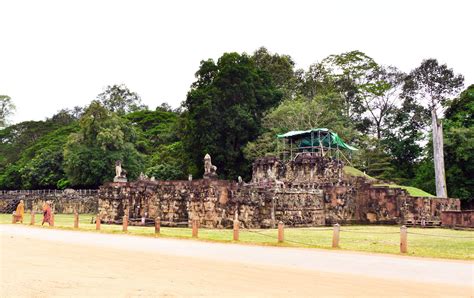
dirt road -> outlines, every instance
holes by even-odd
[[[286,297],[343,295],[358,296],[473,296],[473,262],[450,261],[317,250],[251,246],[227,244],[218,244],[187,240],[160,239],[45,229],[24,226],[0,225],[0,250],[1,256],[0,297],[34,296],[38,297],[61,296],[112,296],[116,297],[141,296],[280,296]]]

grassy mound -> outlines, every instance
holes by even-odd
[[[408,195],[419,197],[434,197],[433,195],[422,190],[418,188],[410,186],[406,186],[394,184],[374,184],[374,186],[387,186],[393,188],[400,188],[405,190],[410,194]],[[364,177],[369,180],[376,181],[376,179],[351,166],[344,166],[343,171],[345,175],[359,177]]]
[[[405,189],[409,194],[409,195],[417,197],[433,197],[435,196],[431,194],[424,191],[420,189],[415,187],[399,185],[395,184],[374,184],[374,186],[387,186],[391,188],[398,188]]]
[[[355,168],[350,166],[344,166],[343,169],[344,174],[350,176],[360,177],[364,177],[367,179],[372,180],[376,180],[376,179],[370,176]]]

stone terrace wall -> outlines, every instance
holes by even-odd
[[[97,213],[98,207],[97,190],[76,190],[68,189],[63,191],[55,190],[32,190],[10,191],[0,191],[0,213],[11,213],[16,210],[16,207],[20,200],[24,200],[26,213],[32,210],[37,213],[42,211],[43,204],[47,201],[51,201],[53,213],[74,213],[75,209],[80,214],[90,213],[94,214]]]
[[[470,228],[474,228],[474,210],[464,210],[462,211],[444,211],[441,213],[442,225],[448,227],[457,227]]]

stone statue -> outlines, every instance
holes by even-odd
[[[204,179],[217,178],[217,167],[214,165],[212,165],[211,158],[212,157],[208,154],[206,154],[204,158]]]
[[[142,172],[141,172],[138,178],[138,180],[145,181],[143,180],[148,180],[148,176],[146,175]]]
[[[188,177],[188,181],[192,181],[193,179],[193,178],[192,174],[189,174]]]
[[[127,173],[125,169],[122,168],[121,161],[119,160],[118,159],[115,163],[115,170],[116,174],[114,178],[114,182],[127,182],[126,173]]]

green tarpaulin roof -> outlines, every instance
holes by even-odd
[[[359,150],[347,144],[335,133],[326,128],[317,128],[303,131],[291,131],[284,134],[277,135],[278,138],[287,138],[295,140],[301,140],[300,147],[319,146],[320,142],[324,147],[336,147],[354,151]],[[313,134],[313,138],[311,138],[311,134]]]

